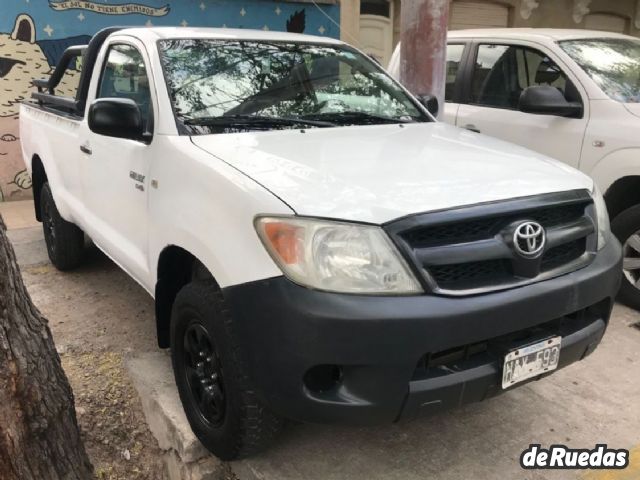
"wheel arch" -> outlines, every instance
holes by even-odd
[[[194,280],[210,282],[216,290],[221,288],[211,272],[196,256],[186,249],[176,245],[169,245],[162,250],[158,258],[157,267],[157,279],[155,289],[155,304],[157,339],[160,348],[168,348],[170,343],[170,325],[171,313],[176,296],[182,287]]]
[[[638,167],[638,159],[640,155],[640,148],[624,148],[613,151],[606,155],[590,166],[585,166],[584,172],[592,177],[604,195],[610,218],[614,218],[624,210],[640,203],[640,171]]]
[[[630,175],[618,179],[611,184],[604,194],[609,215],[612,219],[625,210],[633,206],[640,204],[640,175]]]

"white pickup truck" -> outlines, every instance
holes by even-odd
[[[623,245],[624,278],[619,299],[640,310],[640,117],[640,39],[615,33],[584,30],[509,28],[450,31],[448,35],[445,102],[441,117],[448,123],[515,143],[564,162],[590,175],[603,193],[611,220],[612,231]],[[400,51],[398,47],[388,68],[393,77],[399,78]]]
[[[42,221],[50,260],[63,271],[81,264],[85,234],[155,298],[158,346],[171,349],[176,382],[189,422],[202,443],[224,460],[247,455],[267,445],[285,420],[363,424],[393,422],[483,399],[549,374],[592,353],[603,337],[620,280],[621,248],[610,232],[604,200],[590,178],[568,166],[528,150],[434,121],[424,107],[364,54],[336,40],[284,33],[186,28],[114,28],[97,33],[88,45],[69,48],[52,77],[33,81],[38,91],[20,108],[22,151],[32,176],[37,218]],[[66,66],[81,54],[83,69],[75,99],[53,94]]]

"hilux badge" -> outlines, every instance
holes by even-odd
[[[531,221],[527,221],[518,225],[515,230],[513,238],[514,247],[517,253],[526,258],[534,258],[540,255],[545,245],[546,239],[544,228],[539,223]]]
[[[129,177],[133,180],[137,182],[144,182],[145,180],[145,175],[143,175],[139,173],[134,171],[130,171]]]

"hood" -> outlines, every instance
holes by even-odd
[[[288,204],[297,214],[375,223],[383,223],[406,215],[531,195],[577,189],[592,189],[592,180],[569,166],[517,146],[441,123],[419,123],[421,124],[365,126],[193,136],[193,143],[252,178]]]

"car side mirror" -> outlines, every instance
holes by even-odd
[[[90,130],[97,134],[113,137],[140,140],[144,139],[144,129],[141,112],[138,106],[133,100],[125,98],[102,98],[94,101],[90,106],[88,114],[88,125]]]
[[[562,92],[553,86],[547,85],[541,85],[537,86],[532,86],[527,88],[521,93],[518,106],[519,110],[525,113],[548,115],[553,115],[565,117],[581,117],[583,114],[583,107],[581,103],[567,101]]]
[[[435,117],[437,117],[439,110],[439,103],[437,97],[433,95],[418,95],[418,101]]]

